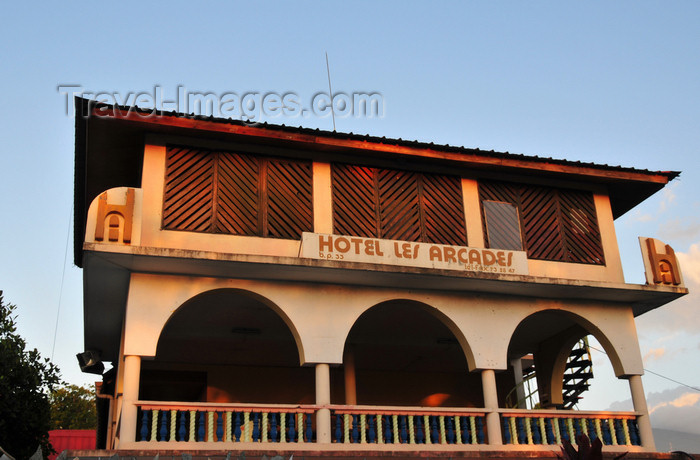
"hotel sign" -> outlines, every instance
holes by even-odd
[[[423,243],[323,234],[304,232],[299,257],[316,259],[380,264],[452,270],[504,274],[527,275],[528,269],[526,252],[478,248],[427,243]]]

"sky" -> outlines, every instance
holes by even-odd
[[[174,99],[179,92],[212,92],[219,101],[226,95],[232,100],[225,115],[245,113],[234,97],[256,104],[247,106],[254,120],[331,130],[334,122],[326,111],[263,111],[263,95],[295,95],[301,107],[313,109],[314,95],[328,91],[327,52],[334,94],[377,93],[383,102],[380,116],[337,116],[337,131],[350,132],[646,169],[683,171],[679,179],[615,222],[627,283],[645,283],[638,236],[657,237],[675,248],[691,295],[636,319],[645,368],[675,380],[671,381],[647,372],[642,381],[659,408],[651,413],[654,426],[666,428],[681,420],[697,420],[700,409],[700,392],[680,384],[700,389],[700,159],[700,2],[633,1],[572,3],[552,2],[207,2],[128,2],[97,3],[4,2],[0,14],[0,82],[4,88],[0,118],[0,209],[4,218],[0,232],[0,285],[5,301],[18,305],[19,332],[46,357],[53,357],[67,382],[91,384],[95,376],[80,373],[74,355],[82,350],[82,271],[72,264],[72,225],[74,121],[67,96],[76,92],[127,101],[141,92],[140,101]],[[626,381],[615,381],[607,356],[593,350],[595,380],[581,407],[602,410],[630,399]]]

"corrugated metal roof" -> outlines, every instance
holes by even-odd
[[[184,113],[173,111],[143,108],[136,106],[124,106],[101,104],[94,101],[86,101],[94,108],[103,107],[124,112],[136,112],[142,114],[150,114],[159,116],[180,118],[239,126],[256,127],[261,127],[265,129],[300,134],[318,136],[337,139],[359,141],[371,143],[416,148],[421,148],[454,153],[466,153],[501,159],[512,159],[570,166],[592,168],[613,171],[666,175],[670,181],[680,175],[680,171],[655,171],[630,167],[569,160],[550,157],[544,157],[519,153],[503,152],[492,150],[482,150],[478,148],[445,144],[428,143],[416,140],[407,140],[400,138],[393,138],[381,137],[363,134],[348,133],[281,124],[274,124],[266,122],[257,122],[253,123],[235,119]]]

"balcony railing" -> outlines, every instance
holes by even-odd
[[[136,441],[167,442],[175,441],[182,442],[241,442],[264,443],[307,443],[315,441],[313,429],[315,406],[287,405],[257,405],[177,403],[161,402],[138,402],[139,406]]]
[[[586,434],[591,440],[600,438],[603,445],[612,446],[620,445],[629,446],[640,446],[640,439],[636,413],[567,411],[537,411],[508,409],[500,411],[504,444],[539,445],[560,445],[564,439],[574,443],[577,435]]]
[[[467,451],[471,445],[496,444],[490,437],[485,424],[486,411],[482,409],[409,407],[286,405],[194,403],[139,401],[137,414],[136,443],[178,443],[182,442],[215,445],[219,443],[242,444],[284,444],[288,447],[316,442],[316,410],[323,408],[331,411],[331,442],[338,445],[340,449],[363,445],[371,449],[387,445],[414,445],[419,449],[438,449],[442,446],[453,450],[462,445]],[[636,413],[540,410],[499,409],[502,445],[558,446],[566,439],[574,442],[577,434],[587,434],[591,439],[600,438],[605,446],[641,446]]]
[[[484,425],[485,412],[473,412],[462,409],[423,408],[352,406],[331,406],[333,417],[333,441],[337,443],[354,444],[482,444],[487,440]]]

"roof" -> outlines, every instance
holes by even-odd
[[[659,190],[681,173],[676,171],[659,171],[543,157],[415,141],[265,123],[249,123],[238,120],[127,106],[108,105],[76,97],[75,204],[75,264],[82,267],[82,247],[87,209],[94,198],[103,191],[116,186],[140,187],[144,143],[147,135],[155,134],[243,143],[252,148],[263,146],[276,154],[285,149],[303,150],[309,157],[337,161],[359,161],[363,163],[411,165],[416,168],[452,171],[456,168],[467,169],[487,177],[543,177],[549,180],[562,180],[601,184],[607,187],[611,200],[613,215],[616,219]]]

